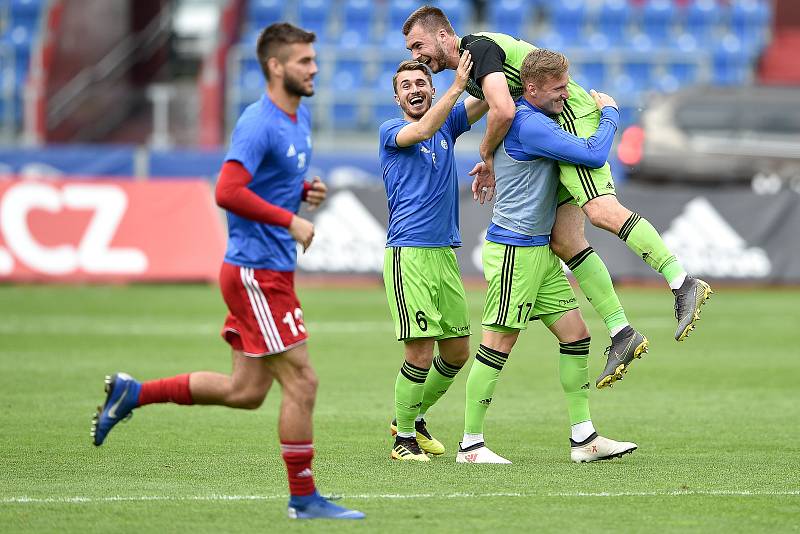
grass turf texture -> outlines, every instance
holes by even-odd
[[[238,411],[217,407],[147,406],[113,430],[102,448],[90,444],[89,426],[94,407],[103,400],[103,376],[122,369],[143,380],[199,369],[229,371],[229,350],[217,335],[225,312],[217,288],[209,286],[130,286],[112,287],[0,286],[0,458],[0,530],[7,532],[183,532],[392,530],[577,531],[604,525],[619,531],[797,531],[800,524],[798,360],[797,290],[719,290],[705,308],[697,330],[683,344],[673,341],[672,297],[666,289],[627,289],[620,292],[629,317],[651,340],[651,350],[614,389],[590,392],[595,427],[607,437],[638,442],[640,450],[620,460],[580,465],[569,463],[568,422],[557,373],[558,345],[539,322],[522,335],[503,372],[487,420],[488,445],[515,465],[456,465],[453,458],[462,429],[465,369],[428,418],[429,428],[449,449],[425,466],[389,460],[394,379],[402,361],[382,289],[299,289],[312,339],[309,348],[321,381],[315,417],[316,476],[321,492],[345,495],[342,503],[368,513],[365,522],[290,522],[285,516],[287,484],[275,434],[280,388],[276,384],[258,411]],[[589,366],[593,381],[605,362],[606,332],[591,310],[581,303],[594,338]],[[472,350],[477,349],[482,292],[469,292],[473,321]]]

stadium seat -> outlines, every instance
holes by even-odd
[[[462,35],[466,34],[471,22],[473,15],[473,8],[470,2],[463,0],[438,0],[431,3],[444,11],[458,35]]]
[[[333,77],[332,86],[337,92],[348,91],[354,91],[360,89],[364,82],[365,74],[364,63],[361,58],[338,58],[331,76]]]
[[[537,35],[533,42],[537,47],[564,52],[566,45],[565,38],[560,34],[552,31],[548,31],[541,34]]]
[[[298,7],[298,17],[299,26],[316,34],[318,42],[323,43],[327,40],[327,31],[329,20],[329,13],[331,12],[329,4],[326,0],[300,0]]]
[[[12,0],[8,2],[10,17],[13,24],[23,24],[29,27],[35,27],[38,23],[39,17],[43,2],[42,0]]]
[[[750,63],[751,59],[740,40],[736,35],[731,33],[724,36],[719,42],[712,52],[712,80],[714,84],[723,86],[734,85],[739,85],[749,81],[751,68]]]
[[[335,102],[332,107],[332,115],[331,119],[336,126],[336,128],[347,129],[355,129],[361,125],[359,102],[352,102],[352,96],[351,100],[346,102],[343,101]]]
[[[621,65],[623,74],[631,79],[634,91],[638,92],[649,89],[653,85],[654,69],[654,65],[649,57],[636,54],[631,54],[623,59]]]
[[[373,33],[373,28],[375,21],[375,8],[373,2],[366,0],[345,0],[344,4],[342,7],[343,12],[342,21],[342,31],[354,31],[359,33],[363,36],[365,41],[369,40]]]
[[[673,28],[677,20],[677,10],[671,0],[650,0],[643,5],[641,13],[641,30],[650,37],[654,43],[659,44],[668,42],[672,36]]]
[[[769,28],[771,16],[771,8],[768,2],[761,0],[736,0],[731,7],[730,21],[732,30],[744,45],[745,47],[759,49],[765,44]]]
[[[555,2],[550,8],[550,26],[551,30],[562,34],[568,39],[576,39],[580,40],[586,31],[587,11],[586,2],[583,0],[562,0],[559,2]]]
[[[383,31],[388,32],[401,32],[403,24],[410,14],[422,5],[418,0],[390,0],[387,7],[388,11],[387,15],[387,24]]]
[[[488,3],[488,27],[498,32],[509,34],[523,39],[528,35],[527,27],[531,13],[530,4],[522,0],[499,0]]]
[[[387,98],[385,102],[378,103],[372,107],[372,114],[370,120],[370,126],[375,129],[376,129],[384,122],[389,119],[402,117],[402,113],[400,109],[394,101]]]
[[[693,0],[686,5],[683,15],[683,30],[693,35],[698,41],[704,45],[713,41],[715,30],[722,16],[722,10],[715,0]]]
[[[606,87],[608,70],[608,64],[599,57],[595,59],[589,60],[578,63],[573,63],[574,69],[571,68],[571,72],[575,71],[573,75],[586,90],[593,89],[605,92],[602,88]]]
[[[263,27],[277,21],[283,20],[285,18],[284,14],[287,3],[285,0],[249,0],[248,7],[249,22],[254,27]]]
[[[595,31],[606,35],[610,37],[618,37],[627,33],[631,18],[632,10],[626,0],[604,0],[600,6],[592,25]]]

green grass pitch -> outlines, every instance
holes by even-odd
[[[427,465],[410,465],[389,460],[394,381],[402,360],[382,288],[299,288],[311,336],[310,351],[321,381],[315,417],[316,477],[320,491],[344,496],[343,503],[368,513],[365,522],[292,522],[285,518],[286,482],[276,436],[278,385],[258,411],[238,411],[217,407],[148,406],[112,431],[103,448],[90,445],[89,418],[103,398],[103,375],[122,369],[143,380],[199,369],[229,371],[229,350],[218,335],[225,310],[216,286],[0,286],[0,532],[275,532],[290,531],[437,532],[589,532],[608,529],[621,532],[771,532],[800,530],[800,333],[797,290],[740,290],[720,288],[704,309],[698,328],[683,344],[673,341],[672,297],[666,289],[623,289],[620,294],[630,319],[650,338],[651,350],[615,388],[591,393],[593,421],[607,437],[638,442],[640,450],[622,459],[580,466],[569,462],[567,414],[558,382],[557,343],[537,322],[522,337],[503,372],[487,420],[488,445],[515,463],[509,466],[455,465],[454,451],[462,431],[465,370],[428,418],[430,429],[449,449]],[[584,301],[582,308],[594,337],[590,367],[593,380],[604,364],[605,329]],[[482,291],[468,292],[473,314],[472,350],[478,347]]]

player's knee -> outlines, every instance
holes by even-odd
[[[259,408],[263,403],[266,396],[267,390],[253,387],[237,391],[234,395],[229,398],[228,406],[241,409],[254,410]]]
[[[570,259],[569,252],[570,252],[568,242],[559,235],[553,234],[551,237],[550,246],[551,250],[562,260],[567,261]]]
[[[312,367],[308,366],[301,369],[293,375],[291,382],[284,384],[284,395],[289,395],[298,404],[310,410],[313,406],[315,402],[319,381]]]

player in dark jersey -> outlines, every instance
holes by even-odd
[[[584,211],[594,225],[618,235],[634,253],[665,278],[675,296],[675,314],[678,324],[674,338],[680,342],[689,334],[699,316],[700,307],[711,294],[709,284],[689,276],[650,223],[639,215],[628,210],[617,201],[608,163],[597,169],[562,162],[560,169],[559,207],[550,247],[569,266],[591,304],[603,319],[612,338],[606,368],[596,382],[597,387],[606,387],[621,378],[636,351],[641,351],[648,340],[631,327],[617,296],[605,264],[589,245],[584,234]],[[522,60],[536,46],[506,34],[482,32],[462,37],[456,35],[445,14],[437,7],[423,6],[410,15],[403,27],[407,47],[414,58],[426,63],[436,72],[453,67],[462,50],[469,50],[473,58],[472,84],[468,84],[467,91],[474,96],[485,98],[490,107],[487,120],[487,130],[480,148],[481,156],[491,172],[479,176],[473,184],[474,197],[482,202],[493,195],[494,177],[491,169],[494,150],[505,135],[514,117],[515,98],[521,94],[522,84],[519,75]],[[596,130],[600,115],[588,93],[571,79],[566,88],[567,100],[557,121],[564,129],[577,136],[588,138]]]
[[[257,42],[257,55],[267,81],[266,94],[245,109],[235,127],[216,188],[217,203],[227,210],[229,239],[220,275],[220,287],[229,311],[221,334],[232,348],[232,370],[231,375],[202,371],[141,383],[122,372],[106,378],[106,401],[93,420],[92,431],[95,446],[101,445],[112,428],[136,408],[154,403],[221,405],[233,408],[254,409],[261,405],[274,381],[281,385],[282,395],[279,425],[281,451],[287,470],[290,492],[288,512],[290,518],[362,519],[364,514],[331,503],[316,491],[311,465],[314,452],[312,441],[312,415],[318,381],[309,359],[303,313],[293,287],[297,244],[306,249],[312,242],[314,231],[312,223],[296,215],[302,199],[317,207],[326,197],[326,186],[317,178],[311,182],[305,181],[311,154],[311,133],[310,114],[300,98],[313,95],[317,65],[313,45],[316,35],[286,23],[276,23],[264,29]]]

